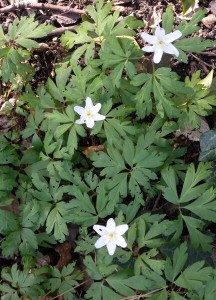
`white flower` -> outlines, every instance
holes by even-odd
[[[95,121],[97,121],[104,120],[106,117],[98,113],[101,108],[101,104],[99,103],[98,103],[94,106],[90,97],[87,97],[85,101],[86,101],[86,105],[85,108],[84,108],[80,106],[76,106],[74,107],[74,111],[78,113],[80,115],[80,119],[76,120],[76,122],[74,123],[81,124],[86,123],[86,126],[89,128],[93,128]]]
[[[108,251],[109,255],[113,255],[116,249],[116,246],[119,246],[123,248],[127,247],[127,244],[125,240],[122,236],[128,229],[129,228],[127,224],[116,226],[115,222],[113,218],[110,218],[107,222],[107,223],[106,227],[101,225],[94,225],[93,228],[101,237],[99,238],[95,244],[96,249],[106,246]]]
[[[182,36],[182,33],[178,30],[168,34],[165,34],[165,30],[159,26],[155,29],[155,34],[152,36],[146,33],[142,33],[141,36],[145,42],[146,41],[153,46],[146,46],[142,48],[143,51],[150,52],[154,52],[154,56],[153,59],[154,63],[159,63],[161,60],[164,51],[166,53],[175,55],[177,57],[179,56],[179,52],[177,48],[171,44],[174,41]]]

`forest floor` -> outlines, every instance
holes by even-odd
[[[45,83],[48,77],[52,77],[52,72],[54,72],[55,64],[59,62],[68,55],[67,51],[60,44],[59,36],[67,30],[72,30],[81,23],[82,19],[85,15],[87,5],[91,4],[95,1],[87,0],[71,0],[71,1],[57,0],[39,1],[39,3],[54,5],[64,8],[63,10],[55,11],[50,7],[44,7],[40,9],[23,8],[12,9],[0,14],[0,22],[6,32],[8,26],[14,19],[34,13],[39,23],[44,23],[53,25],[59,30],[54,30],[46,39],[42,40],[40,49],[35,49],[33,54],[32,65],[37,73],[32,84],[35,90],[40,83]],[[114,5],[113,10],[120,9],[122,18],[132,14],[135,18],[143,21],[143,28],[140,28],[136,37],[137,41],[142,48],[143,42],[140,38],[140,34],[145,26],[145,31],[150,33],[153,27],[157,26],[161,21],[162,14],[166,9],[169,4],[173,5],[175,16],[175,25],[178,25],[182,19],[190,20],[193,14],[193,11],[185,15],[182,14],[182,4],[180,0],[171,1],[167,0],[157,1],[159,0],[113,0]],[[187,64],[173,60],[171,64],[172,69],[183,79],[187,76],[191,76],[195,71],[200,70],[202,78],[206,76],[210,71],[216,67],[216,46],[198,54],[189,54],[189,59]],[[205,8],[209,11],[201,23],[199,32],[195,34],[205,39],[215,40],[216,34],[216,0],[209,1],[207,0],[200,0],[194,8],[194,11]],[[190,144],[188,153],[190,162],[194,160],[192,156],[198,157],[199,144],[190,131],[187,136],[183,135],[189,146]],[[65,253],[67,246],[65,243],[64,249],[56,247],[55,252],[59,253],[60,260],[57,262],[61,266],[65,264],[65,259],[69,259]],[[216,128],[216,114],[214,113],[209,117],[203,120],[208,129]],[[9,121],[6,116],[0,116],[0,132],[5,131]],[[83,10],[83,14],[74,14],[67,11],[67,7]],[[4,8],[10,5],[10,2],[6,0],[0,0],[0,8]],[[3,84],[1,90],[6,88]],[[64,251],[64,256],[60,253]],[[24,123],[21,127],[25,127]]]

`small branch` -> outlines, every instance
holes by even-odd
[[[12,5],[7,6],[2,8],[0,8],[0,13],[5,13],[13,11],[17,9],[24,8],[38,9],[45,10],[49,10],[56,11],[64,13],[83,14],[86,12],[83,10],[78,9],[69,7],[70,6],[62,6],[50,4],[38,3],[31,3],[19,2],[21,3],[16,3]]]
[[[191,53],[189,54],[193,57],[202,64],[203,64],[211,68],[213,68],[213,66],[207,63],[195,55]]]
[[[150,298],[148,297],[155,293],[164,289],[168,287],[169,286],[164,286],[166,287],[158,288],[149,292],[145,294],[139,295],[135,295],[124,298],[121,299],[123,300],[138,300],[142,298]]]
[[[49,33],[46,35],[51,36],[58,36],[62,34],[67,30],[74,32],[76,27],[77,26],[70,26],[66,27],[61,27],[53,30]]]
[[[216,56],[216,53],[208,51],[206,52],[202,52],[201,54],[203,55]]]

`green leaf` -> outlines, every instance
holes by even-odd
[[[38,43],[32,40],[32,39],[44,37],[50,32],[52,31],[53,27],[53,26],[43,24],[39,25],[37,21],[34,21],[34,15],[29,16],[31,17],[21,17],[20,21],[18,18],[13,21],[14,22],[9,24],[8,34],[8,38],[26,48],[38,47],[39,45]]]
[[[186,36],[195,32],[199,30],[200,27],[196,25],[204,18],[204,17],[207,13],[208,12],[207,9],[201,9],[194,13],[192,18],[191,18],[190,22],[186,22],[184,19],[177,28],[177,29],[181,31],[182,35],[182,37]],[[192,0],[188,0],[190,1]]]
[[[65,218],[65,217],[67,214],[66,206],[64,202],[62,201],[63,202],[58,202],[54,208],[49,212],[46,222],[46,229],[47,233],[51,233],[54,229],[54,235],[56,239],[62,242],[65,240],[65,235],[69,234],[68,233],[68,229],[66,225]]]
[[[211,242],[212,244],[212,238],[209,236],[202,233],[199,229],[203,227],[203,222],[192,217],[186,216],[182,216],[184,220],[190,235],[191,242],[194,248],[197,249],[200,244],[204,252],[205,251],[211,251],[212,247]]]
[[[179,248],[176,248],[174,252],[172,262],[168,257],[167,259],[165,267],[165,274],[167,279],[171,282],[173,282],[183,269],[186,263],[188,256],[187,251],[187,247],[186,243],[182,243]]]
[[[113,274],[106,279],[107,283],[117,292],[128,297],[134,295],[135,293],[134,289],[136,290],[140,290],[144,291],[148,289],[151,284],[151,281],[145,280],[147,279],[143,276],[142,275],[138,276],[132,276],[128,278],[125,278],[125,274],[121,273],[115,273],[117,274]]]
[[[198,184],[199,183],[206,179],[210,176],[211,172],[209,169],[209,165],[206,165],[202,163],[200,163],[196,171],[193,164],[190,165],[187,171],[182,190],[180,198],[180,203],[183,203],[188,202],[194,199],[202,193],[205,188],[208,184],[204,183],[197,186]]]
[[[155,249],[151,249],[151,250],[138,256],[138,257],[135,262],[134,266],[134,270],[135,274],[141,274],[145,275],[147,269],[148,270],[152,270],[157,273],[157,274],[162,275],[162,270],[164,269],[165,261],[161,259],[159,261],[156,257],[158,253],[159,252]]]
[[[90,277],[95,280],[100,280],[102,279],[102,275],[100,274],[98,269],[96,265],[91,256],[86,256],[84,260],[84,263],[87,269],[87,271]]]
[[[170,293],[170,300],[184,300],[186,299],[177,293],[173,291]]]
[[[31,229],[27,228],[23,228],[21,232],[21,239],[22,239],[24,243],[28,243],[32,248],[37,249],[38,247],[37,239],[35,234]]]
[[[167,300],[168,298],[167,290],[165,289],[164,289],[161,291],[153,293],[153,296],[150,297],[151,300]]]
[[[18,226],[17,217],[14,213],[10,212],[9,211],[0,209],[0,230],[1,234],[6,234],[7,232],[11,232],[16,230]]]
[[[170,5],[166,8],[166,12],[164,14],[163,12],[162,19],[162,27],[165,31],[167,35],[168,34],[172,32],[174,20],[173,7],[174,6]]]
[[[216,190],[212,188],[210,188],[202,194],[199,198],[188,205],[183,207],[184,208],[189,210],[193,213],[200,217],[200,219],[202,219],[214,222],[216,219],[216,199],[215,201],[216,194]]]
[[[204,265],[204,261],[199,261],[190,266],[185,269],[182,273],[174,282],[177,286],[191,290],[192,289],[198,289],[204,286],[204,284],[210,280],[211,279],[212,269],[211,267],[203,267]]]
[[[215,44],[215,42],[210,40],[201,41],[203,40],[199,37],[195,37],[193,38],[188,38],[182,39],[176,42],[175,41],[175,46],[179,49],[183,50],[184,51],[190,52],[199,53],[203,51],[207,48],[209,47],[213,47]]]
[[[165,182],[167,186],[167,187],[163,189],[163,194],[166,200],[176,205],[178,205],[179,201],[179,198],[177,192],[176,186],[177,184],[176,179],[176,175],[173,169],[172,168],[168,168],[163,170],[162,170],[161,174],[163,179]]]
[[[195,2],[195,0],[181,0],[183,5],[183,14],[185,14],[190,7],[194,6]]]

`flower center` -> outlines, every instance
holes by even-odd
[[[91,111],[87,111],[86,113],[86,117],[92,117],[92,115]]]
[[[164,41],[162,40],[158,40],[158,45],[160,45],[160,46],[164,45]]]
[[[108,233],[107,237],[111,240],[115,239],[115,232],[112,232]]]

